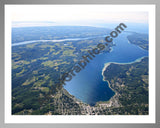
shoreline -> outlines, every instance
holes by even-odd
[[[108,104],[113,100],[115,100],[116,95],[117,97],[117,93],[112,87],[111,89],[111,85],[109,81],[107,80],[105,80],[104,72],[107,68],[107,67],[111,65],[109,64],[116,64],[123,65],[130,64],[138,62],[139,62],[144,58],[149,56],[144,56],[139,58],[134,61],[129,62],[125,63],[111,62],[106,63],[103,65],[105,65],[102,70],[103,81],[107,82],[109,88],[113,91],[114,91],[115,94],[107,101],[101,101],[101,103],[96,102],[98,103],[95,104]],[[104,103],[107,102],[109,103]]]
[[[138,45],[131,43],[128,39],[128,43],[133,45],[138,46],[138,48],[142,49],[140,50],[144,50],[147,51],[144,49],[142,48]],[[147,50],[148,52],[149,50],[150,49]]]
[[[124,63],[114,62],[109,62],[105,63],[103,68],[102,71],[102,76],[104,77],[103,73],[110,64],[117,64],[122,65],[131,64],[137,62],[139,62],[144,58],[149,56],[144,56],[142,57],[141,57],[137,59],[134,61]]]

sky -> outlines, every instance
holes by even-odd
[[[98,24],[109,23],[126,22],[133,23],[131,22],[138,23],[148,23],[148,12],[144,11],[139,7],[131,7],[126,5],[126,6],[118,6],[99,5],[10,5],[11,14],[12,22],[22,22],[31,21],[36,23],[37,22],[37,24],[41,24],[40,22],[38,23],[37,21],[49,21],[48,24],[55,24],[59,25],[64,24],[74,25],[85,24],[83,25]]]

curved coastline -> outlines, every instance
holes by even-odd
[[[113,63],[114,64],[118,64],[122,65],[136,63],[134,62],[139,62],[144,58],[148,56],[144,56],[142,57],[141,57],[137,59],[134,61],[129,62],[125,63],[111,62],[106,63],[104,64],[104,68],[102,70],[102,76],[104,76],[103,73],[109,65]],[[103,78],[103,80],[104,80],[104,79]]]
[[[113,63],[122,65],[123,64],[131,64],[136,62],[140,62],[143,58],[148,56],[148,54],[144,54],[142,53],[142,56],[141,54],[141,53],[138,55],[141,55],[141,56],[136,56],[135,54],[135,56],[132,54],[134,53],[130,54],[135,57],[132,58],[131,56],[131,60],[129,57],[130,60],[124,59],[120,60],[119,58],[117,59],[114,58],[115,56],[110,56],[113,57],[113,59],[109,59],[107,63],[107,59],[106,61],[103,61],[103,63],[100,69],[100,74],[102,75],[100,79],[106,83],[106,81],[108,85],[104,84],[104,86],[107,86],[107,88],[111,89],[109,90],[114,92],[112,96],[108,99],[104,100],[100,100],[95,103],[95,106],[101,104],[99,105],[104,105],[108,107],[112,106],[116,107],[114,106],[119,107],[115,104],[111,104],[111,103],[115,103],[117,101],[119,106],[121,106],[121,105],[118,101],[119,94],[115,92],[117,91],[114,90],[114,88],[111,88],[112,86],[110,82],[104,79],[104,77],[103,73],[110,64]],[[115,49],[114,48],[114,47],[111,47],[110,53],[111,52],[112,54]],[[129,52],[129,51],[121,47],[120,48],[122,49],[120,50],[125,50]],[[117,54],[117,56],[119,56],[118,54],[119,52],[120,51],[116,52],[113,54]],[[139,48],[135,47],[138,49],[136,49],[137,51],[141,49],[142,48],[137,47]],[[129,41],[125,42],[127,44],[131,44],[128,42]],[[120,40],[120,42],[122,41],[123,42],[123,40]],[[120,46],[124,43],[120,43],[121,45]],[[123,56],[123,52],[122,55],[120,54],[122,56]],[[70,94],[72,95],[71,92]],[[118,44],[117,46],[119,46]],[[133,48],[135,48],[134,46]],[[85,103],[84,101],[83,103]],[[126,53],[127,55],[127,52]]]
[[[105,65],[103,69],[102,70],[103,81],[107,82],[108,83],[108,87],[113,91],[116,93],[107,101],[111,101],[109,100],[114,99],[115,96],[116,98],[117,93],[111,86],[109,81],[107,80],[105,80],[104,72],[110,64],[116,64],[123,65],[130,64],[134,63],[139,62],[144,58],[148,56],[144,56],[142,57],[141,57],[137,59],[134,61],[126,63],[120,63],[114,62],[110,62],[103,64]],[[98,103],[98,102],[97,101],[97,103]]]

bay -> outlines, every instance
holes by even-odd
[[[105,81],[103,81],[102,71],[105,65],[105,63],[113,62],[120,63],[128,63],[133,62],[139,58],[146,56],[148,56],[148,51],[144,50],[133,44],[130,44],[127,39],[127,35],[131,34],[125,32],[121,34],[116,38],[114,39],[114,43],[117,45],[112,47],[114,49],[109,53],[105,53],[97,55],[94,59],[89,62],[85,68],[81,72],[76,74],[71,81],[65,83],[67,84],[64,87],[70,94],[74,96],[78,99],[85,103],[90,104],[91,106],[96,104],[96,102],[103,101],[107,101],[115,94],[109,87],[107,82]]]

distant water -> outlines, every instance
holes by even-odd
[[[13,43],[12,46],[16,46],[28,44],[32,43],[41,42],[50,42],[48,41],[55,42],[59,42],[68,41],[72,41],[85,40],[90,38],[74,38],[76,39],[72,38],[70,39],[66,39],[52,40],[38,40],[26,41],[17,43]]]
[[[128,43],[127,36],[130,33],[127,33],[123,32],[123,33],[118,36],[118,37],[114,39],[116,46],[113,46],[113,50],[109,53],[105,53],[97,55],[93,60],[91,60],[83,70],[74,76],[72,80],[68,82],[66,82],[66,84],[64,87],[70,94],[74,96],[78,99],[86,103],[91,105],[95,105],[96,102],[101,101],[106,101],[110,99],[114,94],[114,92],[108,87],[108,83],[104,81],[103,82],[102,70],[104,67],[105,63],[112,62],[123,63],[127,63],[132,62],[139,58],[146,56],[148,56],[148,51],[146,51],[142,49],[135,45]]]
[[[104,37],[107,35],[102,35],[104,36],[89,37],[83,38],[69,38],[65,39],[51,40],[35,40],[20,42],[16,43],[12,43],[12,47],[15,46],[24,45],[33,43],[37,43],[40,42],[38,43],[49,42],[58,42],[71,41],[75,41],[84,40],[93,39],[99,37]]]

